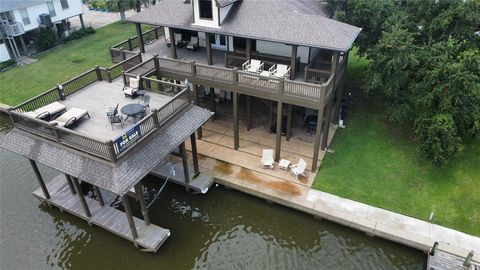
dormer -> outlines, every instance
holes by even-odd
[[[219,28],[224,20],[227,16],[231,9],[233,5],[238,0],[190,0],[193,1],[194,20],[194,24],[199,26],[214,27]]]

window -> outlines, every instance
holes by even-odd
[[[52,1],[48,1],[47,4],[50,16],[51,17],[55,17],[56,15],[55,9],[54,5]]]
[[[60,0],[61,5],[62,9],[68,9],[69,7],[69,5],[68,0]]]
[[[226,46],[226,36],[224,35],[219,35],[220,45],[222,46]]]
[[[29,25],[31,23],[29,17],[27,10],[24,8],[19,10],[24,26],[25,25]]]
[[[213,19],[212,0],[198,0],[199,4],[200,18],[203,19],[209,19],[209,20]]]

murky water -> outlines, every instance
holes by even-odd
[[[67,213],[62,213],[57,209],[43,206],[31,193],[38,187],[27,159],[0,149],[0,269],[217,269],[417,269],[425,269],[425,257],[423,253],[331,223],[317,220],[308,215],[276,205],[268,205],[264,200],[216,186],[206,195],[190,195],[174,184],[168,184],[160,199],[152,205],[150,211],[152,223],[171,229],[172,234],[156,254],[147,254],[135,249],[131,243],[97,227],[89,227],[86,222]],[[7,117],[0,116],[0,133],[6,133],[11,127]],[[58,173],[44,166],[39,167],[46,180]],[[152,189],[160,184],[157,179],[149,178],[146,185]],[[138,204],[132,203],[135,215],[140,216]]]

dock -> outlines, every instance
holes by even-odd
[[[66,181],[64,175],[58,175],[46,184],[50,194],[51,198],[47,200],[42,192],[41,188],[36,189],[33,193],[37,198],[59,208],[61,211],[65,211],[70,213],[85,220],[91,224],[96,225],[121,237],[133,242],[137,246],[148,252],[156,252],[159,248],[170,235],[170,231],[153,224],[146,226],[144,220],[136,217],[133,217],[138,233],[138,238],[133,239],[127,218],[127,215],[123,212],[107,205],[101,206],[99,202],[91,198],[85,197],[87,203],[91,213],[91,218],[87,217],[84,212],[80,201],[77,195],[72,194]]]
[[[441,250],[437,249],[434,253],[434,255],[429,254],[427,264],[427,270],[480,270],[480,262],[471,261],[469,266],[465,266],[464,263],[467,257],[463,257]]]
[[[184,186],[192,191],[197,192],[204,194],[208,192],[209,188],[213,185],[214,181],[214,177],[207,174],[201,172],[197,175],[195,175],[193,167],[188,165],[189,169],[189,175],[194,177],[188,182],[186,182],[182,163],[181,161],[167,161],[169,162],[162,163],[155,167],[150,173],[152,175],[163,179],[167,179],[171,182],[180,185]],[[175,173],[171,173],[172,171],[172,166]]]

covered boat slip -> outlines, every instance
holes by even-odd
[[[207,110],[189,104],[165,123],[160,129],[156,130],[149,136],[140,141],[115,163],[106,161],[33,134],[17,127],[7,134],[0,143],[0,147],[28,158],[40,184],[40,188],[34,192],[35,196],[49,204],[60,208],[125,238],[133,241],[135,245],[149,251],[155,252],[169,235],[169,231],[150,223],[145,200],[143,195],[141,180],[178,148],[185,153],[185,140],[189,139],[213,114]],[[101,189],[109,191],[121,197],[123,202],[124,212],[105,205],[101,193]],[[36,162],[41,163],[64,173],[46,184],[40,174]],[[135,191],[134,196],[139,200],[144,220],[133,217],[127,195],[133,195],[130,191],[133,187]],[[92,185],[97,199],[86,198],[80,187],[79,180]]]

